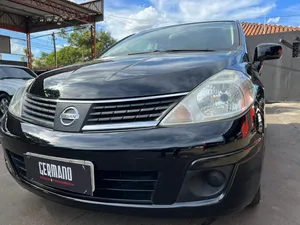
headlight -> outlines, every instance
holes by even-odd
[[[21,117],[22,107],[22,106],[25,96],[26,91],[29,86],[34,80],[34,79],[27,81],[23,87],[21,88],[16,92],[11,100],[9,107],[9,112],[15,116],[17,117]]]
[[[196,88],[177,105],[170,111],[160,124],[162,126],[168,126],[182,124],[198,123],[219,120],[234,117],[240,115],[248,108],[249,108],[254,101],[256,93],[254,86],[250,79],[246,75],[239,71],[231,70],[223,70],[205,81]]]

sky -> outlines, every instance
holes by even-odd
[[[128,35],[134,33],[147,29],[174,24],[191,22],[228,19],[256,23],[264,23],[266,18],[267,23],[300,27],[300,0],[104,0],[104,21],[97,23],[97,30],[103,29],[110,32],[114,38],[119,39]],[[35,38],[37,36],[53,32],[53,31],[32,34],[32,52],[36,58],[43,52],[51,52],[53,49],[53,44],[50,35],[45,37]],[[12,54],[23,54],[23,50],[26,46],[26,40],[11,39]],[[22,39],[26,38],[24,34],[0,29],[0,34]],[[64,39],[57,37],[57,47],[58,49],[69,44]],[[3,55],[3,59],[12,60],[20,60],[20,55]],[[72,0],[78,3],[86,2],[86,0]]]

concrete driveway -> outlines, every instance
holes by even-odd
[[[219,218],[212,225],[295,225],[300,224],[300,103],[279,103],[267,105],[267,120],[268,124],[267,135],[267,147],[262,184],[262,202],[256,209],[247,209],[239,213]],[[203,220],[197,219],[163,219],[121,215],[108,214],[99,212],[91,212],[64,206],[45,200],[30,193],[19,187],[8,174],[5,167],[2,155],[0,161],[0,225],[18,225],[22,224],[29,225],[48,225],[58,224],[63,225],[67,224],[78,225],[82,224],[95,225],[126,225],[130,224],[139,225],[149,225],[153,224],[166,225],[184,225],[201,224]]]

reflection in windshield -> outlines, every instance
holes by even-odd
[[[131,36],[118,43],[102,55],[101,58],[125,55],[141,54],[157,52],[196,51],[221,51],[223,50],[228,51],[235,50],[239,44],[237,32],[237,26],[235,22],[210,22],[206,23],[199,23],[180,25],[162,28],[144,32]]]

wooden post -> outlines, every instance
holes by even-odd
[[[91,27],[90,26],[91,38],[91,58],[94,59],[96,58],[96,37],[97,39],[96,34],[96,24],[95,21]]]
[[[55,63],[55,67],[56,69],[58,65],[57,64],[57,58],[56,43],[55,34],[53,31],[52,35],[54,51]]]
[[[91,47],[90,45],[91,49],[91,56],[90,56],[92,60],[94,55],[93,52],[94,48],[93,47],[93,26],[91,26],[90,29],[91,37],[90,41]]]
[[[30,68],[32,68],[32,60],[31,45],[31,40],[30,33],[28,33],[26,34],[27,46],[27,50],[28,66]]]
[[[97,39],[96,34],[97,36],[96,29],[96,23],[95,21],[93,26],[94,28],[94,38],[93,36],[94,40],[94,45],[93,43],[94,49],[94,59],[95,59],[97,55],[96,48],[96,37]]]

